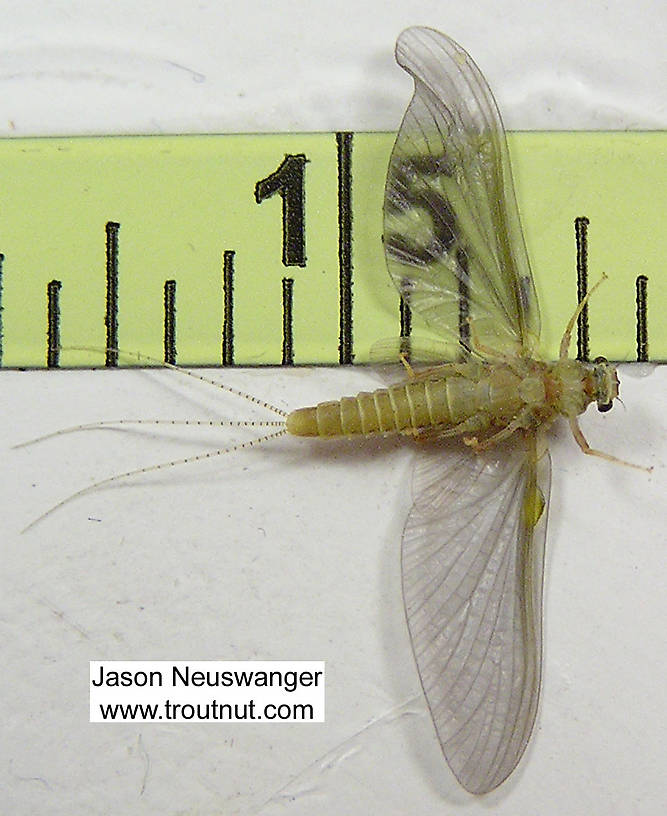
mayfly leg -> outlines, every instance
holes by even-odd
[[[572,333],[577,320],[584,309],[587,305],[592,295],[608,277],[606,273],[603,273],[600,279],[595,284],[586,294],[578,304],[567,325],[561,340],[559,352],[559,359],[565,359],[568,357]]]
[[[580,427],[576,416],[570,416],[568,419],[570,428],[575,440],[583,453],[601,458],[613,463],[644,471],[650,473],[653,471],[653,467],[648,467],[629,462],[602,451],[590,447]]]

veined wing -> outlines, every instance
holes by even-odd
[[[469,344],[469,316],[473,324],[473,339],[501,354],[530,354],[539,336],[539,316],[536,295],[520,224],[503,125],[488,84],[468,54],[451,39],[429,28],[409,28],[400,35],[396,45],[396,60],[415,80],[415,91],[400,128],[390,161],[385,192],[384,215],[384,241],[389,272],[397,288],[412,308],[420,312],[432,329],[452,342],[454,355]]]
[[[544,546],[551,463],[546,448],[538,455],[536,436],[528,435],[478,455],[467,449],[444,451],[437,447],[420,455],[415,472],[415,500],[404,529],[402,553],[403,593],[409,630],[420,678],[444,755],[457,778],[468,791],[479,794],[494,789],[511,773],[525,750],[536,717],[541,673],[541,622]]]

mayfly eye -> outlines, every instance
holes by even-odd
[[[595,364],[599,364],[608,363],[608,359],[602,356],[599,356],[595,358],[594,363]]]
[[[601,412],[605,412],[609,411],[612,407],[612,403],[611,401],[607,403],[599,403],[598,401],[598,410]]]

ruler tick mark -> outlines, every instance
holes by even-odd
[[[174,366],[177,360],[176,341],[176,281],[172,279],[165,281],[164,286],[164,362]]]
[[[47,368],[58,368],[60,363],[60,291],[62,287],[61,281],[53,279],[47,285]]]
[[[648,331],[647,314],[648,278],[644,275],[639,275],[636,279],[636,318],[637,362],[648,362]]]
[[[587,294],[588,286],[588,252],[587,235],[589,220],[585,215],[575,218],[576,263],[577,273],[577,302],[581,303]],[[590,361],[588,310],[588,303],[583,308],[577,320],[577,361],[586,362]]]
[[[353,349],[352,286],[352,179],[351,168],[353,137],[352,132],[338,132],[336,134],[337,148],[338,188],[338,245],[339,267],[339,293],[340,301],[339,324],[340,328],[339,341],[339,364],[351,364],[354,358]]]
[[[407,363],[411,362],[411,340],[410,338],[412,330],[412,311],[410,305],[410,296],[411,292],[410,281],[407,277],[402,280],[401,295],[399,304],[400,324],[400,353]]]
[[[232,366],[234,363],[234,337],[233,314],[234,274],[234,260],[235,252],[232,250],[225,250],[223,254],[223,315],[222,338],[222,366]]]
[[[293,337],[293,290],[294,280],[291,278],[283,278],[282,283],[283,328],[282,361],[282,365],[294,365]]]
[[[108,221],[105,226],[106,236],[106,310],[105,318],[106,334],[106,343],[105,366],[110,367],[117,367],[118,363],[118,242],[118,233],[120,226],[119,222]]]
[[[468,260],[466,253],[461,247],[456,251],[456,262],[460,272],[458,279],[458,303],[459,307],[458,322],[459,341],[461,358],[465,361],[470,356],[470,341],[471,329],[469,320],[470,312],[470,302]]]

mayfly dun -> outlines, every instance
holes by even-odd
[[[415,92],[401,125],[390,161],[384,201],[384,242],[389,274],[405,300],[457,354],[458,361],[414,370],[406,359],[407,379],[388,388],[292,412],[285,422],[289,433],[327,437],[398,433],[431,444],[420,451],[414,475],[414,502],[404,529],[402,545],[403,597],[412,646],[422,685],[443,753],[459,782],[471,793],[484,794],[501,784],[515,768],[526,747],[536,718],[541,674],[542,578],[551,470],[544,432],[558,415],[564,415],[582,452],[617,461],[611,456],[590,448],[576,420],[592,401],[607,412],[618,395],[617,371],[602,357],[590,364],[568,359],[570,338],[584,299],[565,328],[558,361],[549,364],[534,358],[540,324],[536,294],[521,229],[502,120],[489,87],[471,57],[450,38],[433,30],[415,27],[402,32],[396,44],[396,60],[415,80]],[[455,450],[441,443],[456,436],[464,443]]]
[[[516,767],[526,747],[536,718],[541,674],[542,581],[550,471],[545,432],[558,415],[564,415],[582,452],[617,462],[614,457],[590,448],[576,419],[594,401],[600,411],[608,411],[619,392],[616,371],[604,358],[586,364],[568,358],[570,338],[578,316],[593,290],[578,307],[565,329],[557,362],[536,359],[540,325],[536,294],[521,229],[502,122],[490,89],[469,55],[449,37],[427,28],[411,28],[401,33],[396,46],[396,60],[414,79],[415,91],[400,128],[388,168],[384,208],[384,244],[389,274],[409,307],[419,313],[443,344],[400,343],[405,372],[400,382],[368,393],[298,409],[272,422],[205,423],[271,427],[266,436],[238,446],[244,447],[286,434],[327,438],[384,435],[408,436],[418,443],[413,502],[402,536],[403,598],[415,660],[439,742],[452,771],[466,790],[481,795],[500,785]],[[228,448],[118,475],[81,490],[66,501],[110,482],[182,462],[191,462],[236,449]],[[273,406],[220,384],[221,389],[249,399],[267,410]]]

